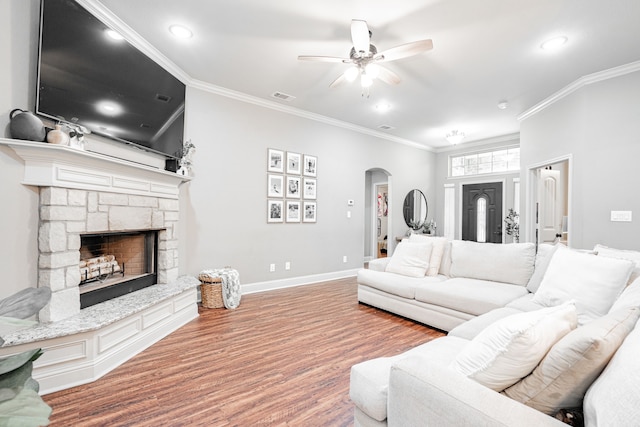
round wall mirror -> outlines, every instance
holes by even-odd
[[[406,225],[413,229],[418,231],[426,222],[428,212],[428,208],[426,198],[420,190],[414,189],[409,192],[404,199],[403,208],[403,213]]]

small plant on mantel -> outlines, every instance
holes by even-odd
[[[195,152],[195,145],[189,140],[184,141],[180,161],[180,167],[182,175],[190,175],[191,169],[193,162],[192,157]]]
[[[519,214],[513,210],[515,209],[510,208],[507,216],[504,220],[505,224],[505,230],[508,236],[513,236],[514,243],[519,243]]]

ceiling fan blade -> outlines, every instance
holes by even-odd
[[[391,85],[395,85],[399,84],[401,80],[398,75],[394,72],[384,67],[379,66],[377,79],[378,79],[387,84]]]
[[[354,48],[356,52],[364,52],[361,56],[367,56],[369,52],[370,40],[369,30],[366,21],[353,19],[351,25],[351,35]]]
[[[342,74],[332,82],[329,86],[331,88],[333,88],[342,85],[346,80],[344,74]]]
[[[351,60],[347,58],[334,57],[330,56],[311,56],[302,55],[298,56],[299,61],[300,60],[313,61],[321,62],[342,63],[347,63],[351,62]]]
[[[376,60],[393,61],[415,55],[433,49],[433,44],[431,39],[412,42],[398,46],[379,53],[374,56]]]

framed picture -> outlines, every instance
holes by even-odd
[[[283,200],[268,200],[267,219],[268,223],[279,223],[283,222]]]
[[[303,211],[303,222],[316,222],[316,202],[304,202]]]
[[[303,183],[303,198],[306,199],[316,199],[316,179],[314,178],[304,178]]]
[[[301,155],[297,153],[287,152],[287,163],[286,174],[301,174]]]
[[[268,149],[268,172],[276,172],[283,173],[284,169],[284,152],[280,150]]]
[[[317,159],[315,156],[305,155],[304,156],[303,174],[306,176],[316,177],[317,175]]]
[[[300,222],[300,213],[301,207],[299,201],[287,201],[286,204],[287,211],[286,212],[286,222]]]
[[[301,178],[296,176],[286,176],[286,198],[300,198],[301,190]]]
[[[282,175],[278,175],[268,174],[268,197],[284,197],[284,190],[283,179],[284,179]]]

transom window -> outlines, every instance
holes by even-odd
[[[494,151],[482,152],[467,154],[456,156],[450,156],[450,177],[457,177],[498,173],[512,172],[520,170],[520,147],[510,147]]]

